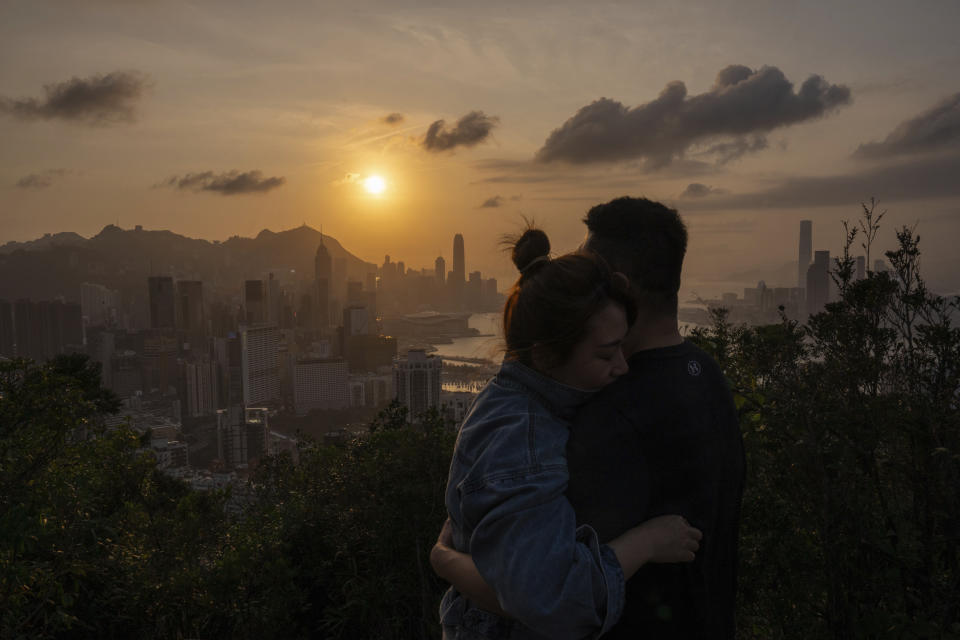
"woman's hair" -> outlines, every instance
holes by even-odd
[[[511,258],[521,274],[506,299],[503,318],[507,357],[532,367],[535,351],[538,364],[548,368],[560,365],[569,358],[574,348],[584,337],[589,319],[612,302],[619,304],[626,311],[628,324],[632,324],[636,314],[635,306],[627,291],[626,279],[616,278],[603,260],[594,254],[571,253],[551,259],[549,238],[542,230],[530,226],[517,238],[507,240],[511,246]]]

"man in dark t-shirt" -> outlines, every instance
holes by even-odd
[[[666,514],[681,514],[704,534],[693,564],[646,564],[627,584],[624,613],[607,638],[734,638],[737,542],[744,472],[742,439],[732,397],[721,370],[710,356],[680,336],[677,321],[678,290],[688,234],[676,211],[646,199],[620,198],[591,209],[585,219],[589,231],[582,249],[599,254],[628,279],[640,312],[623,345],[630,370],[584,407],[575,421],[568,445],[569,486],[567,493],[580,522],[592,525],[601,540],[608,540],[650,518]]]
[[[677,321],[678,293],[687,240],[686,228],[676,211],[648,199],[623,197],[590,209],[584,221],[589,230],[582,249],[603,257],[615,271],[625,276],[639,313],[622,345],[630,371],[602,391],[581,410],[572,427],[567,451],[570,481],[566,495],[575,509],[578,523],[591,525],[605,542],[652,517],[679,513],[704,534],[693,563],[646,564],[627,582],[623,615],[604,639],[734,639],[738,527],[745,468],[742,440],[731,394],[718,364],[706,353],[681,337]],[[457,587],[496,610],[496,599],[467,556],[450,549],[449,532],[442,534],[430,557],[437,574],[462,582]]]
[[[605,638],[734,638],[737,534],[743,473],[742,452],[736,415],[722,374],[712,358],[689,342],[676,345],[639,351],[629,359],[630,371],[583,409],[571,432],[568,448],[570,479],[567,495],[577,514],[578,522],[592,525],[601,540],[608,540],[654,516],[679,513],[704,534],[694,563],[647,564],[627,582],[626,602],[621,620]]]

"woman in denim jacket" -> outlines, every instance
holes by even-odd
[[[512,258],[521,274],[503,310],[507,354],[500,370],[477,397],[462,425],[449,472],[446,501],[454,549],[471,555],[450,554],[433,566],[442,577],[453,577],[464,591],[450,587],[440,606],[445,639],[595,638],[617,622],[623,607],[625,581],[645,562],[692,561],[701,534],[679,516],[663,516],[649,521],[602,545],[589,525],[576,528],[574,512],[564,495],[569,480],[565,454],[569,423],[575,410],[595,392],[628,370],[620,345],[636,312],[622,282],[596,257],[573,253],[550,260],[548,238],[542,231],[530,228],[514,244]]]

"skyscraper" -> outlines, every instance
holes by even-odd
[[[802,288],[806,287],[807,277],[807,272],[811,261],[812,243],[812,221],[808,220],[801,220],[800,225],[799,248],[798,275],[798,282],[797,286]]]
[[[453,250],[453,267],[452,274],[456,286],[462,285],[465,281],[466,272],[465,269],[465,257],[464,240],[462,234],[457,233],[454,237]]]
[[[438,284],[442,286],[445,282],[446,272],[446,265],[445,261],[442,256],[436,258],[435,263],[435,278]]]
[[[173,329],[175,325],[175,299],[173,278],[167,276],[149,276],[148,281],[150,317],[150,329]]]
[[[178,312],[179,329],[190,334],[204,334],[206,327],[203,299],[202,281],[186,281],[182,280],[177,282]]]
[[[244,324],[256,324],[266,322],[267,313],[265,288],[263,280],[246,280],[244,284],[243,293]]]
[[[829,299],[831,279],[829,273],[831,261],[829,251],[816,251],[813,263],[809,267],[807,271],[806,286],[807,314],[812,315],[823,311]]]
[[[279,340],[277,328],[273,325],[241,326],[241,347],[243,391],[243,402],[246,407],[257,407],[280,402],[280,392],[278,344]]]
[[[330,292],[332,265],[331,255],[323,243],[321,234],[321,241],[315,256],[315,287],[317,301],[314,320],[318,329],[325,329],[329,327]]]
[[[860,255],[856,259],[856,269],[855,276],[856,280],[863,280],[866,276],[866,261],[865,256]]]

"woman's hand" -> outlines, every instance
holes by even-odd
[[[681,515],[667,515],[653,518],[627,531],[608,544],[615,553],[626,578],[630,577],[644,564],[649,562],[668,563],[693,561],[702,536],[701,532],[690,525]]]

